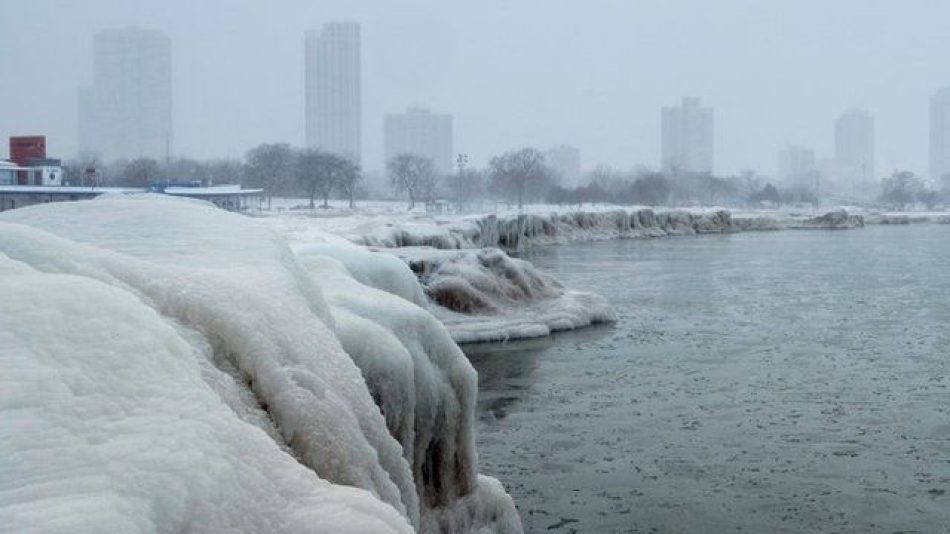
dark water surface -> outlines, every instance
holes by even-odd
[[[572,288],[598,292],[611,300],[620,318],[615,326],[558,335],[545,340],[465,348],[480,374],[478,436],[481,470],[499,477],[513,495],[528,532],[950,532],[950,224],[870,228],[848,231],[796,231],[591,243],[537,249],[524,256]]]

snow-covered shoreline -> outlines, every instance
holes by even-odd
[[[414,276],[401,261],[326,236],[324,246],[292,251],[285,240],[253,219],[221,211],[205,203],[146,195],[29,207],[0,213],[0,264],[5,272],[0,303],[0,429],[0,450],[8,460],[0,477],[0,523],[16,532],[136,531],[249,532],[521,532],[513,502],[498,482],[479,473],[473,433],[476,374],[442,324],[418,304],[422,295]]]
[[[289,211],[262,220],[302,248],[325,232],[383,254],[394,255],[409,265],[417,276],[427,298],[427,308],[446,325],[455,342],[464,343],[505,340],[545,336],[553,332],[613,321],[615,316],[606,299],[598,295],[570,290],[524,261],[512,258],[507,254],[529,247],[614,239],[653,238],[684,235],[778,230],[793,228],[853,228],[863,226],[863,217],[840,210],[818,215],[785,214],[781,216],[749,213],[736,217],[722,209],[658,210],[644,208],[577,211],[530,209],[523,212],[477,215],[433,215],[400,213],[389,210],[334,214],[322,209],[314,212]]]
[[[317,229],[337,235],[357,244],[376,248],[429,247],[440,249],[458,249],[499,248],[510,252],[530,247],[599,240],[649,238],[699,234],[793,229],[854,228],[869,224],[887,224],[907,218],[914,222],[942,221],[941,213],[927,213],[914,217],[899,213],[857,213],[845,209],[794,211],[756,210],[733,211],[721,208],[665,208],[600,206],[571,209],[555,206],[527,206],[523,211],[503,210],[497,213],[469,214],[428,214],[420,212],[406,212],[386,204],[361,211],[337,210],[286,210],[275,216],[264,216],[265,220],[293,240],[307,241],[307,231]]]

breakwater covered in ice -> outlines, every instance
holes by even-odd
[[[15,532],[129,531],[252,532],[520,532],[521,525],[510,498],[495,479],[479,474],[472,427],[477,375],[441,323],[423,308],[417,281],[403,262],[344,243],[293,252],[284,239],[252,219],[224,212],[203,202],[145,196],[26,207],[0,214],[0,292],[0,391],[3,427],[12,431],[1,446],[10,462],[0,478],[0,522]]]
[[[494,341],[544,336],[556,331],[573,329],[614,320],[616,315],[605,299],[599,295],[569,290],[551,276],[540,272],[529,263],[507,255],[530,247],[614,239],[637,239],[676,236],[790,229],[844,229],[864,226],[864,217],[837,210],[819,216],[801,217],[756,215],[735,217],[727,210],[703,211],[673,210],[656,211],[648,207],[633,210],[587,211],[541,214],[486,215],[422,225],[409,222],[362,226],[356,232],[343,233],[352,241],[402,258],[416,274],[429,299],[431,310],[447,327],[457,342]]]
[[[854,228],[865,225],[863,216],[838,209],[819,216],[798,217],[771,215],[746,215],[737,217],[727,210],[703,211],[675,210],[655,210],[648,207],[633,210],[583,211],[543,214],[486,215],[459,219],[441,224],[422,226],[396,223],[348,233],[347,237],[357,243],[369,246],[392,248],[415,246],[425,246],[441,249],[461,249],[493,247],[513,252],[528,246],[614,239],[630,239],[703,234],[714,234],[744,231],[764,231],[801,228],[826,229]]]

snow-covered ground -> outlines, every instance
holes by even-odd
[[[401,260],[358,248],[328,234],[293,252],[282,237],[253,219],[224,212],[202,202],[144,195],[29,207],[0,213],[0,369],[0,454],[0,525],[12,532],[473,532],[518,532],[522,529],[511,500],[497,481],[478,474],[472,424],[476,375],[441,323],[418,305],[425,299],[413,275]]]

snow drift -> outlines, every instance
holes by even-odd
[[[310,251],[299,259],[277,235],[255,222],[199,202],[146,196],[31,207],[0,214],[0,261],[7,272],[0,316],[3,367],[2,410],[6,462],[0,481],[0,521],[18,531],[76,531],[86,526],[105,531],[267,531],[296,532],[521,531],[514,505],[496,481],[478,475],[471,423],[476,389],[475,374],[444,328],[418,305],[421,290],[384,260],[362,264],[354,274],[344,263],[365,250]]]

